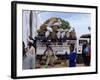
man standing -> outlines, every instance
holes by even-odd
[[[46,44],[46,49],[44,53],[46,56],[46,62],[45,67],[48,67],[49,63],[51,66],[54,66],[55,56],[53,52],[53,50],[50,46]]]
[[[35,67],[35,56],[36,58],[35,53],[35,48],[33,46],[33,41],[31,39],[28,43],[29,48],[27,52],[23,55],[23,67],[22,65],[23,69],[34,69]]]

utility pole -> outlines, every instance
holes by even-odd
[[[30,25],[30,37],[32,37],[32,20],[33,22],[32,17],[33,17],[32,10],[30,12],[30,23],[29,21]]]
[[[30,37],[34,38],[36,36],[37,24],[37,17],[39,13],[42,13],[42,11],[32,11],[31,9],[30,14],[30,15],[29,28],[30,26],[29,30],[30,28]]]

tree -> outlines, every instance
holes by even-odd
[[[52,21],[53,22],[52,24],[53,25],[54,22],[55,24],[55,22],[59,22],[60,19],[61,23],[59,26],[59,27],[55,25],[53,26],[52,25],[51,27],[54,33],[55,31],[56,33],[59,28],[62,29],[70,29],[70,25],[69,22],[64,20],[64,19],[53,17],[51,17],[51,18],[47,20],[41,25],[39,30],[37,31],[38,35],[45,33],[47,30],[48,24]]]
[[[60,28],[65,29],[70,29],[70,25],[69,22],[62,19],[60,19],[62,24],[61,24]]]

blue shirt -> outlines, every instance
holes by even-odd
[[[76,65],[76,52],[71,52],[69,55],[69,67],[75,67]]]

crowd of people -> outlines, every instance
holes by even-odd
[[[35,69],[36,67],[36,60],[37,62],[36,58],[37,54],[36,56],[36,43],[34,39],[33,41],[33,39],[29,37],[28,43],[28,47],[26,48],[25,49],[25,45],[23,41],[23,64],[22,65],[23,69]],[[57,57],[54,51],[50,45],[46,43],[45,46],[46,46],[46,50],[44,52],[45,57],[46,55],[46,59],[44,67],[47,68],[49,65],[53,67],[54,66],[55,66],[54,62],[57,60]],[[77,63],[76,59],[77,61],[77,52],[75,48],[75,44],[70,44],[70,48],[69,46],[70,50],[70,51],[69,55],[66,51],[65,56],[65,60],[69,62],[69,67],[75,67]],[[90,66],[91,56],[91,47],[90,49],[91,44],[89,43],[83,43],[82,50],[82,54],[83,62],[85,66]]]

